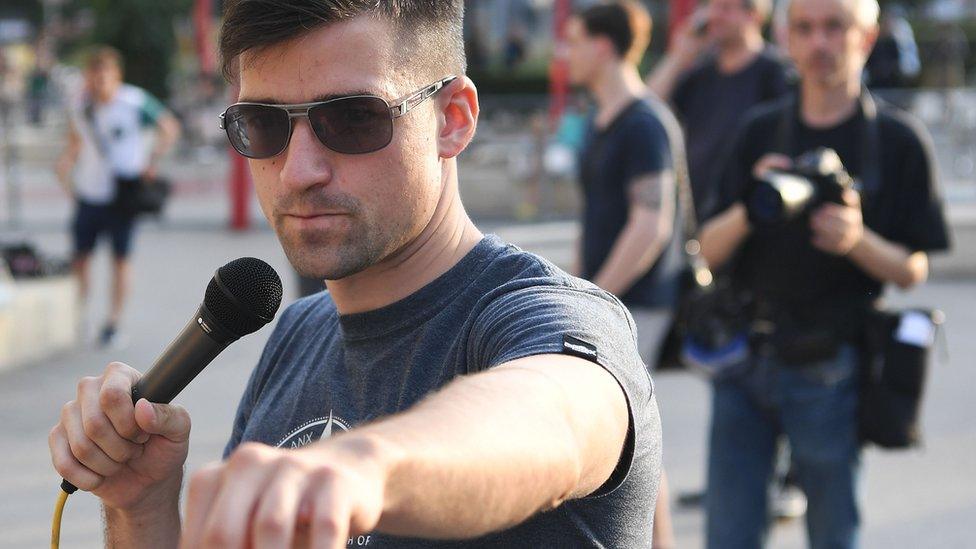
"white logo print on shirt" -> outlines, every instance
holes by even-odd
[[[327,417],[317,418],[309,421],[296,428],[283,438],[276,446],[280,448],[289,448],[294,449],[303,447],[320,440],[330,438],[335,430],[343,431],[347,431],[351,428],[348,422],[339,417],[334,415],[332,409]]]

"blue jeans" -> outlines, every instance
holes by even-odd
[[[857,495],[860,448],[857,432],[857,410],[858,358],[855,348],[845,345],[834,359],[802,366],[787,365],[767,357],[755,357],[751,368],[740,376],[714,383],[706,500],[707,522],[707,547],[717,549],[754,549],[764,546],[768,522],[768,488],[773,470],[778,437],[784,433],[790,444],[799,482],[808,499],[807,527],[810,546],[815,549],[856,547],[859,522]]]

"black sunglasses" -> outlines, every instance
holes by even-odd
[[[405,115],[458,78],[453,76],[442,79],[389,104],[385,99],[371,95],[361,95],[341,97],[321,102],[285,105],[253,103],[244,102],[231,105],[220,117],[220,128],[225,130],[232,147],[243,156],[254,159],[265,159],[279,155],[287,149],[293,130],[292,119],[302,117],[308,117],[313,132],[323,145],[336,152],[346,154],[363,154],[378,151],[392,143],[394,120]]]

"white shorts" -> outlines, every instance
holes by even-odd
[[[668,332],[672,321],[673,314],[670,309],[658,308],[647,308],[636,307],[629,309],[636,323],[638,346],[641,358],[650,371],[656,367],[656,363],[660,346]]]

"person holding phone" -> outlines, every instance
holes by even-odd
[[[771,8],[769,0],[710,0],[706,7],[696,13],[684,28],[679,30],[672,48],[647,79],[648,87],[664,100],[669,102],[683,124],[686,134],[689,171],[697,212],[708,210],[713,199],[713,171],[728,136],[735,131],[744,113],[757,104],[780,97],[787,91],[786,71],[777,54],[763,39],[762,30]]]

